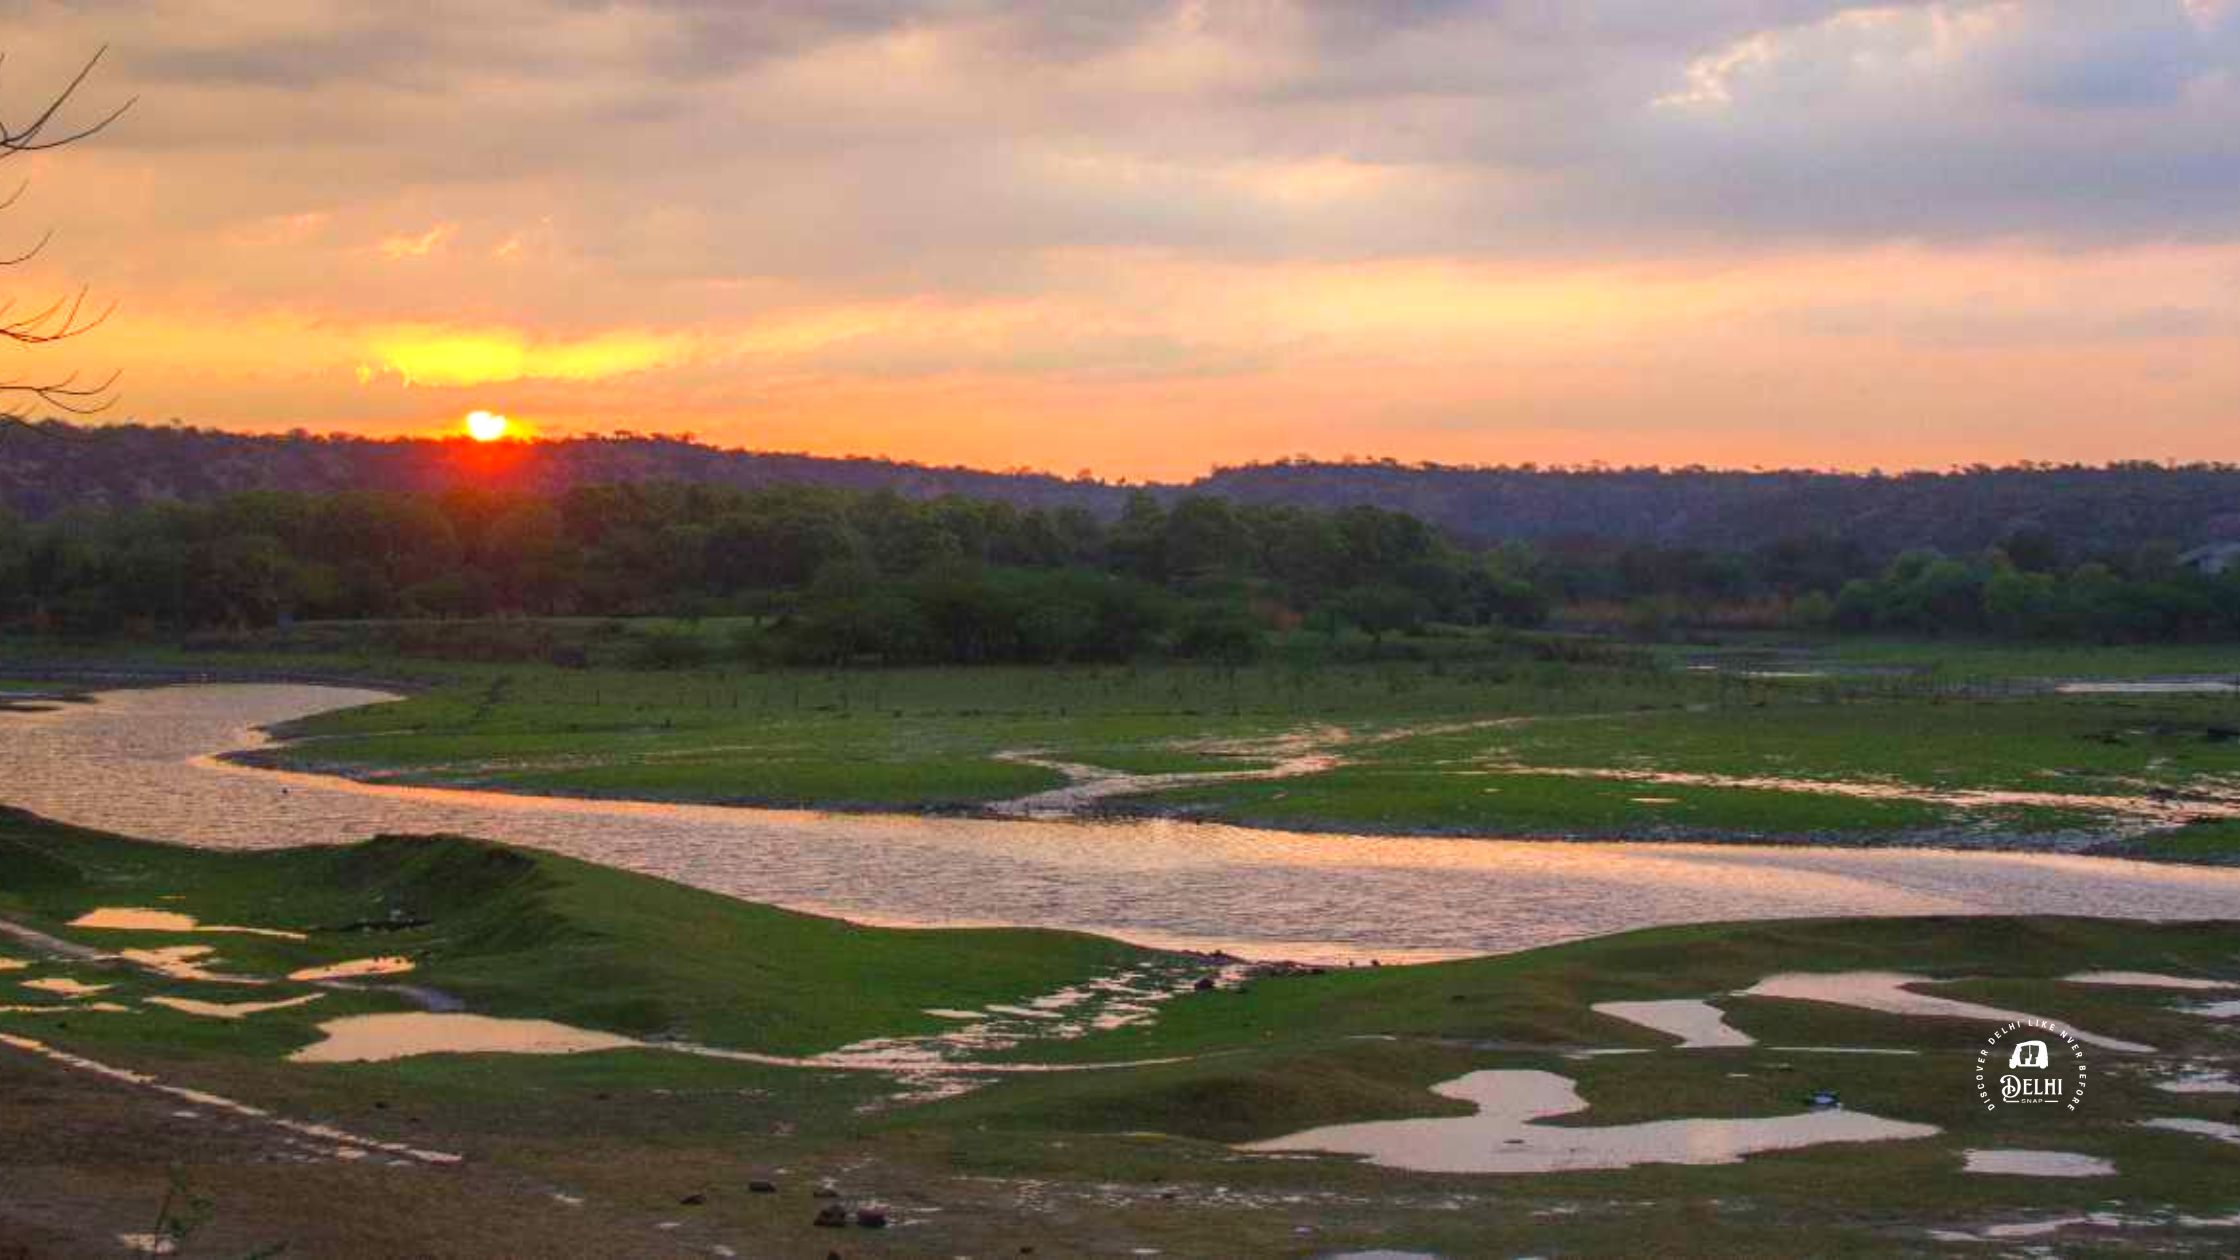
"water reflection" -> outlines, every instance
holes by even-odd
[[[1299,834],[1166,821],[1052,822],[917,818],[577,800],[374,784],[231,767],[210,755],[259,743],[253,727],[384,698],[373,691],[287,685],[213,685],[106,693],[96,703],[44,713],[0,715],[0,801],[79,825],[215,847],[262,848],[357,839],[383,833],[449,832],[526,844],[758,901],[889,924],[1022,925],[1099,931],[1142,942],[1324,961],[1412,959],[1509,950],[1648,925],[1714,920],[1839,915],[2058,913],[2163,918],[2231,917],[2240,912],[2240,872],[2052,855],[1711,845],[1581,844]]]

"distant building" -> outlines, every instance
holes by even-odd
[[[2198,547],[2181,554],[2177,559],[2180,564],[2208,575],[2220,575],[2240,564],[2240,542],[2221,542]]]

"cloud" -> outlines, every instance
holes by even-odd
[[[310,417],[400,416],[445,390],[568,385],[567,406],[731,416],[744,435],[770,399],[846,398],[863,442],[919,430],[865,418],[884,390],[966,388],[995,407],[1068,396],[1090,411],[1160,380],[1197,399],[1208,382],[1318,378],[1330,364],[1407,362],[1415,373],[1349,415],[1438,416],[1422,432],[1454,434],[1485,396],[1467,374],[1498,369],[1521,398],[1554,383],[1605,396],[1572,355],[1582,345],[1638,367],[1683,342],[1738,366],[1809,337],[1928,352],[2062,345],[2184,352],[2232,322],[2235,273],[2147,265],[2164,248],[2221,260],[2240,229],[2240,8],[2227,0],[1698,0],[1280,0],[1006,4],[988,0],[865,0],[808,6],[705,0],[502,0],[425,7],[246,0],[0,0],[11,35],[4,108],[20,107],[104,41],[114,49],[88,105],[137,93],[143,104],[99,144],[52,155],[2,227],[66,228],[28,282],[90,282],[133,315],[96,343],[130,368],[136,405],[221,419],[277,414],[292,396]],[[220,344],[199,365],[157,330],[198,322],[287,329],[317,370],[263,368]],[[1669,405],[1721,425],[1735,395],[1701,375]],[[2172,403],[2204,425],[2217,408],[2204,382]],[[1910,267],[1985,277],[1985,292],[1909,274]],[[1702,319],[1758,340],[1702,346]]]
[[[439,224],[415,235],[394,235],[384,238],[377,247],[382,256],[391,261],[398,261],[427,258],[458,232],[456,224]]]

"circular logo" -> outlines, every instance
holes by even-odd
[[[2081,1047],[2071,1033],[2057,1025],[2035,1020],[2023,1020],[2008,1024],[1986,1040],[1976,1054],[1975,1089],[1986,1110],[1996,1112],[2003,1107],[2029,1108],[2050,1107],[2072,1112],[2082,1103],[2089,1073]]]

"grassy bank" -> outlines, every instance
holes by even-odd
[[[113,961],[57,959],[17,939],[0,940],[11,1001],[122,1005],[122,1013],[0,1014],[0,1032],[342,1130],[466,1157],[458,1166],[343,1159],[242,1118],[0,1047],[0,1237],[30,1240],[36,1254],[105,1254],[117,1233],[146,1230],[174,1177],[205,1207],[188,1254],[239,1255],[285,1242],[293,1253],[495,1254],[524,1247],[588,1254],[956,1254],[1306,1256],[1380,1244],[1462,1255],[1526,1253],[1781,1255],[1940,1249],[1931,1228],[1970,1230],[2094,1208],[2116,1198],[2142,1219],[2231,1213],[2237,1157],[2208,1139],[2139,1128],[2144,1116],[2222,1117],[2231,1100],[2160,1092],[2150,1082],[2180,1064],[2231,1062],[2230,1035],[2163,992],[2062,983],[2075,969],[2126,968],[2240,980],[2240,928],[2059,919],[1933,919],[1690,926],[1452,964],[1261,977],[1172,998],[1148,1022],[985,1052],[1040,1063],[1175,1060],[1117,1071],[987,1078],[967,1096],[913,1105],[882,1074],[792,1069],[632,1049],[564,1057],[438,1055],[355,1065],[288,1064],[283,1058],[341,1015],[412,1009],[418,998],[381,981],[233,1022],[194,1017],[149,1003],[157,995],[269,1000],[302,988],[165,980]],[[0,815],[0,918],[98,949],[214,944],[224,971],[272,978],[300,965],[379,953],[413,957],[412,981],[483,1012],[786,1053],[933,1030],[923,1008],[1011,1003],[1161,958],[1096,938],[1037,932],[887,932],[779,912],[539,854],[462,841],[388,839],[342,848],[230,856],[118,839]],[[1761,1155],[1739,1165],[1500,1177],[1415,1174],[1339,1160],[1242,1159],[1228,1144],[1332,1122],[1457,1113],[1426,1086],[1480,1068],[1534,1068],[1575,1078],[1592,1109],[1561,1124],[1794,1113],[1809,1091],[1834,1088],[1859,1111],[1940,1126],[1928,1140]],[[1981,1115],[1969,1086],[1980,1025],[1724,995],[1780,970],[1892,969],[1947,979],[1935,991],[2030,1011],[2158,1046],[2156,1055],[2096,1057],[2091,1101],[2073,1116]],[[1712,996],[1759,1047],[1673,1052],[1668,1037],[1591,1011],[1598,1000]],[[2084,1182],[1956,1176],[1962,1150],[1988,1145],[2079,1151],[2114,1159],[2118,1175]],[[157,905],[213,923],[301,931],[306,939],[76,929],[69,921],[98,905]],[[836,1235],[810,1225],[827,1177],[849,1201],[887,1203],[896,1226]],[[2157,1247],[2216,1249],[2229,1234],[2147,1224],[2123,1235]],[[21,988],[54,975],[110,987],[75,1001]],[[1882,1047],[1905,1056],[1807,1054],[1778,1046]],[[1646,1050],[1633,1056],[1571,1058],[1585,1047]]]

